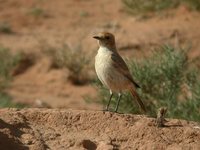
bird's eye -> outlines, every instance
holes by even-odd
[[[105,40],[106,38],[107,40],[111,38],[109,36],[105,36]]]

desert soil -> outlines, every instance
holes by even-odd
[[[137,115],[125,114],[120,114],[98,111],[88,111],[56,109],[30,109],[25,109],[21,110],[13,109],[0,109],[0,149],[21,149],[42,150],[47,149],[58,150],[82,150],[86,149],[91,150],[115,150],[119,149],[128,150],[145,150],[149,149],[170,150],[177,150],[181,149],[190,150],[200,150],[200,125],[196,123],[177,119],[169,119],[165,126],[167,127],[159,128],[155,126],[155,119]]]
[[[95,55],[98,47],[96,41],[91,37],[96,33],[102,31],[109,31],[116,35],[117,46],[122,56],[137,59],[149,55],[152,49],[164,43],[171,43],[175,45],[182,45],[186,47],[192,47],[188,58],[197,58],[200,54],[200,30],[198,30],[200,25],[199,13],[190,11],[186,7],[182,6],[167,13],[161,13],[154,17],[146,19],[132,16],[126,12],[121,0],[116,0],[114,4],[112,0],[91,1],[93,0],[61,0],[57,1],[51,0],[28,0],[30,1],[22,0],[18,1],[12,0],[0,0],[0,6],[1,10],[0,17],[0,23],[6,23],[10,25],[13,34],[6,34],[0,33],[0,44],[11,49],[11,51],[16,52],[22,51],[35,61],[22,73],[15,76],[11,85],[8,91],[15,101],[26,103],[31,105],[38,101],[43,102],[54,108],[63,108],[90,109],[97,110],[102,109],[97,103],[86,103],[83,98],[88,96],[94,98],[96,95],[96,88],[89,84],[78,86],[73,84],[67,80],[68,72],[62,69],[50,69],[51,62],[50,58],[44,53],[44,47],[53,46],[61,47],[65,42],[72,48],[76,47],[80,44],[86,55]],[[93,64],[95,60],[91,58],[91,65],[90,69],[93,78],[96,78]]]
[[[126,12],[120,0],[101,0],[97,1],[91,0],[61,0],[57,1],[53,0],[0,0],[0,23],[5,23],[9,24],[13,33],[9,34],[0,33],[0,46],[7,47],[14,53],[19,52],[24,52],[34,62],[28,68],[19,74],[14,76],[11,85],[7,90],[8,94],[12,96],[14,101],[28,104],[32,107],[38,107],[36,104],[42,102],[55,109],[37,109],[32,108],[20,110],[14,109],[0,109],[0,149],[31,149],[35,150],[52,149],[97,149],[101,150],[114,149],[168,149],[172,150],[177,149],[189,149],[200,150],[200,128],[199,124],[182,120],[172,119],[168,119],[167,126],[163,128],[156,128],[154,119],[143,116],[125,114],[101,113],[102,106],[96,102],[97,91],[95,87],[89,84],[81,85],[73,85],[67,78],[69,73],[64,69],[51,69],[51,59],[44,52],[44,47],[50,46],[59,47],[66,43],[72,48],[76,47],[80,44],[86,56],[90,55],[94,56],[98,47],[96,41],[91,37],[95,34],[101,31],[108,31],[115,34],[118,48],[121,55],[129,58],[140,59],[149,55],[154,48],[165,43],[171,43],[177,46],[181,45],[187,47],[192,47],[187,57],[191,60],[200,56],[200,14],[192,11],[183,6],[169,12],[159,14],[153,17],[147,18],[134,17]],[[83,100],[88,96],[95,100],[92,104]],[[91,64],[91,75],[95,78],[94,68]],[[38,9],[43,11],[37,16]],[[91,59],[92,65],[95,59]]]

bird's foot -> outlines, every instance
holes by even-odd
[[[101,110],[104,112],[109,112],[110,111],[107,107],[106,109]]]

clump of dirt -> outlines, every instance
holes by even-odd
[[[200,127],[198,123],[175,119],[167,119],[168,121],[166,127],[160,128],[156,127],[154,118],[149,118],[145,116],[126,114],[118,114],[109,112],[95,111],[63,110],[65,109],[24,109],[20,110],[16,109],[0,109],[0,149],[35,149],[39,150],[48,149],[72,149],[70,150],[79,149],[99,150],[124,149],[196,149],[200,149]]]

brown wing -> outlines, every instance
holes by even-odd
[[[111,59],[113,60],[113,66],[122,74],[133,83],[136,87],[140,88],[140,87],[133,79],[126,64],[122,58],[118,53],[114,53],[111,55]]]

